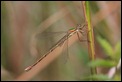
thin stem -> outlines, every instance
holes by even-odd
[[[88,44],[88,48],[90,61],[94,61],[95,59],[95,51],[94,42],[93,29],[91,23],[90,11],[89,7],[90,9],[89,5],[89,1],[83,1],[83,6],[84,10],[85,20],[88,24],[87,32],[88,32],[87,40],[89,41]],[[94,75],[92,74],[97,74],[96,66],[95,68],[91,68],[91,74]]]

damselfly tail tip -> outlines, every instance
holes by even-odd
[[[27,73],[30,69],[31,70],[32,67],[30,66],[26,68],[25,70]]]

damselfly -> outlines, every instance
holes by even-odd
[[[25,71],[29,71],[30,70],[36,65],[50,53],[55,49],[60,46],[62,46],[62,45],[68,38],[77,33],[78,38],[80,42],[84,40],[80,39],[80,35],[79,34],[83,35],[84,32],[83,29],[86,25],[85,23],[82,27],[80,24],[75,27],[77,28],[73,28],[67,31],[67,34],[62,38],[53,46],[51,47],[49,51],[45,54],[32,65],[26,68]]]

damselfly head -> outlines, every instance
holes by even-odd
[[[77,28],[80,28],[81,26],[81,24],[77,24]]]
[[[79,30],[83,30],[87,25],[88,24],[85,24],[83,25],[78,28]]]

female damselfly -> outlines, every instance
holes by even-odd
[[[86,25],[87,24],[85,24],[81,26],[80,24],[75,27],[77,28],[73,28],[67,31],[67,34],[62,38],[53,46],[51,47],[49,51],[45,54],[32,65],[26,68],[25,71],[29,71],[30,70],[36,65],[50,53],[55,49],[60,46],[62,46],[62,45],[68,38],[77,33],[78,38],[80,42],[85,40],[81,40],[79,34],[79,32],[82,36],[84,32],[83,29]]]

